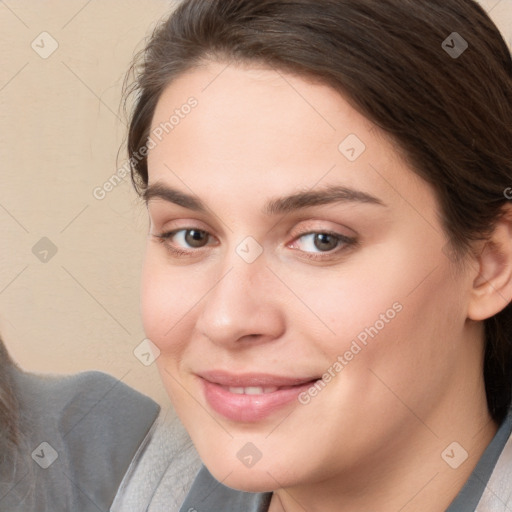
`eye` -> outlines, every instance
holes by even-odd
[[[327,233],[311,233],[300,237],[303,241],[303,250],[306,250],[308,252],[314,252],[315,249],[321,252],[325,252],[330,251],[337,248],[340,242],[339,238],[337,236]]]
[[[349,247],[357,244],[357,240],[340,234],[326,231],[327,232],[308,232],[298,236],[295,239],[288,247],[294,249],[296,249],[303,253],[306,258],[313,259],[329,258],[341,252]],[[186,228],[172,231],[153,236],[166,247],[169,252],[176,256],[192,256],[199,253],[200,250],[210,245],[215,245],[214,237],[208,232],[204,230],[192,228]]]
[[[181,229],[157,235],[153,235],[159,242],[163,243],[170,252],[176,255],[185,255],[193,253],[195,249],[200,249],[208,245],[210,241],[211,236],[207,231],[191,228],[186,229]]]
[[[183,244],[188,244],[188,247],[196,248],[200,248],[205,246],[208,242],[209,238],[209,234],[205,231],[193,229],[181,229],[183,230],[176,231],[170,234],[175,240],[180,242]]]
[[[325,232],[309,232],[297,237],[290,247],[296,249],[298,249],[312,256],[324,253],[336,253],[356,243],[355,239],[337,233]]]

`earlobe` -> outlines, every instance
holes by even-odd
[[[478,273],[474,279],[468,311],[468,318],[478,321],[490,318],[506,307],[512,299],[512,208],[506,205],[503,214],[497,222],[490,238],[485,242],[476,259]]]

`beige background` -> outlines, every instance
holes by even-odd
[[[123,152],[115,162],[126,131],[120,108],[120,94],[123,77],[133,55],[158,21],[169,11],[174,2],[159,0],[72,0],[0,1],[1,59],[0,76],[0,121],[2,128],[0,140],[0,228],[2,235],[0,258],[0,332],[14,358],[26,369],[39,372],[69,373],[90,369],[104,370],[163,403],[168,403],[154,365],[144,366],[132,353],[144,338],[139,313],[139,276],[147,224],[145,211],[127,179],[99,200],[93,196],[94,189],[103,185],[126,161]],[[512,0],[484,0],[483,4],[502,30],[509,45],[512,41]],[[58,251],[45,253],[49,246],[39,240],[48,238]],[[52,44],[59,47],[47,58],[40,57],[53,48]]]

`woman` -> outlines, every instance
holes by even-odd
[[[483,9],[471,0],[185,0],[154,34],[144,52],[132,91],[137,95],[127,139],[135,185],[148,206],[150,225],[142,282],[142,314],[147,336],[160,348],[159,370],[173,403],[204,464],[180,510],[187,511],[439,511],[504,510],[510,487],[499,488],[512,465],[508,455],[511,427],[512,211],[505,192],[512,182],[512,62],[508,48]]]
[[[81,512],[109,510],[122,479],[137,451],[142,450],[153,434],[159,409],[156,403],[113,378],[99,372],[88,372],[66,377],[36,375],[23,372],[11,360],[4,345],[0,339],[0,428],[1,432],[0,487],[0,510],[12,512],[43,512],[72,511]]]

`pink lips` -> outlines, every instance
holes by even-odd
[[[309,388],[318,378],[298,378],[278,376],[267,374],[240,374],[236,375],[221,371],[212,371],[198,374],[201,379],[206,400],[214,411],[235,422],[256,422],[264,419],[277,410],[289,404],[294,401],[298,404],[297,398],[299,394]]]

